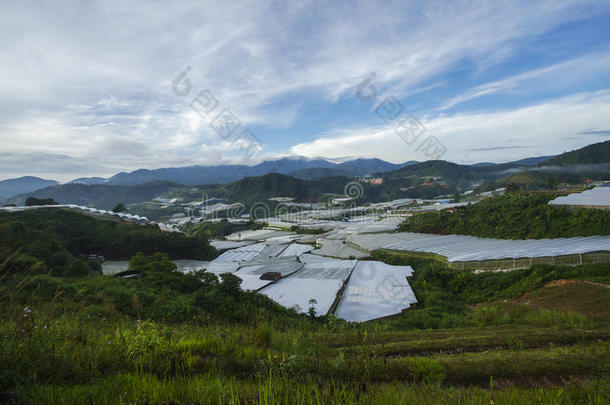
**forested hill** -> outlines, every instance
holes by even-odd
[[[610,163],[610,140],[594,144],[592,144],[576,150],[564,153],[541,164],[543,166],[563,166],[585,164],[589,164]]]
[[[53,186],[58,184],[58,182],[53,180],[47,180],[36,177],[28,176],[0,181],[0,199],[7,198],[23,193],[34,191],[41,188]]]
[[[594,209],[570,209],[563,207],[548,205],[549,201],[555,198],[559,194],[545,193],[536,194],[516,193],[483,200],[477,203],[451,211],[443,211],[439,213],[422,214],[415,220],[406,221],[401,226],[402,231],[442,234],[460,234],[481,237],[513,239],[532,239],[603,235],[610,235],[610,211]]]
[[[71,183],[46,188],[30,193],[19,195],[5,201],[7,203],[13,203],[17,205],[22,205],[28,197],[43,198],[51,198],[61,204],[66,204],[91,205],[99,209],[103,209],[110,210],[119,203],[127,204],[148,201],[177,187],[185,187],[180,185],[163,181],[159,181],[131,186],[115,186],[103,184],[93,184]]]
[[[280,196],[294,198],[299,201],[317,201],[320,196],[326,193],[337,194],[342,194],[345,186],[350,180],[348,177],[332,177],[308,180],[304,180],[281,174],[273,173],[264,176],[250,177],[232,183],[214,186],[205,188],[208,193],[217,197],[225,198],[230,201],[237,201],[246,203],[250,203],[269,200],[267,199]]]
[[[172,258],[180,258],[209,260],[216,256],[216,250],[210,246],[204,234],[199,237],[188,237],[181,233],[164,233],[156,225],[136,225],[115,220],[100,219],[86,214],[64,209],[50,208],[14,213],[0,212],[0,263],[11,257],[11,266],[25,270],[40,261],[45,269],[62,274],[66,272],[80,273],[88,271],[86,263],[76,258],[81,255],[98,254],[110,259],[128,259],[140,251],[149,254],[161,252]]]

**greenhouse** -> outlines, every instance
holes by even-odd
[[[417,301],[416,297],[406,279],[411,276],[413,271],[410,266],[393,266],[377,261],[359,261],[355,267],[335,313],[337,317],[350,321],[361,322],[393,315],[399,313]]]
[[[314,307],[317,315],[326,315],[336,300],[339,292],[356,264],[356,260],[343,260],[323,258],[308,254],[304,254],[301,259],[305,264],[300,270],[290,276],[264,288],[260,292],[287,308],[295,308],[300,312],[307,312],[310,306]]]
[[[581,193],[575,193],[564,196],[560,196],[549,202],[550,205],[558,205],[573,206],[597,208],[603,208],[610,209],[610,187],[596,187],[590,190],[587,190]]]

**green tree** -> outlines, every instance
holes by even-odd
[[[220,287],[221,291],[230,295],[237,295],[240,291],[240,287],[242,279],[235,275],[231,273],[225,273],[220,275],[221,280]]]
[[[113,209],[112,211],[115,213],[122,213],[127,211],[127,209],[123,203],[118,203]]]
[[[26,199],[25,205],[28,206],[32,206],[51,205],[59,205],[56,201],[51,198],[39,199],[34,197],[30,197]]]

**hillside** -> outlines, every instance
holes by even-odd
[[[119,203],[127,204],[148,201],[177,187],[182,187],[173,183],[157,181],[149,183],[132,186],[115,186],[104,184],[93,184],[71,183],[50,187],[33,192],[16,196],[6,201],[20,205],[22,205],[28,197],[45,198],[51,198],[61,204],[66,204],[91,205],[99,209],[104,209],[109,210],[115,207]]]
[[[340,176],[347,177],[351,177],[347,171],[339,169],[333,168],[311,168],[309,169],[304,169],[292,172],[293,173],[288,174],[293,177],[305,180],[309,180],[317,178],[333,177]]]
[[[384,254],[384,261],[412,265],[415,271],[411,281],[420,303],[393,318],[360,324],[346,323],[333,317],[299,315],[276,304],[260,293],[239,291],[240,279],[224,274],[221,278],[206,272],[183,274],[162,255],[138,255],[130,259],[130,267],[146,275],[140,279],[19,273],[6,273],[0,286],[1,320],[0,361],[3,373],[0,390],[13,403],[138,403],[265,404],[294,403],[294,397],[305,403],[393,404],[400,403],[446,403],[449,397],[457,403],[571,403],[576,398],[590,398],[586,403],[605,404],[610,396],[606,382],[609,334],[607,313],[592,312],[599,298],[607,299],[607,295],[587,293],[585,302],[575,309],[573,296],[554,295],[551,303],[568,312],[545,308],[550,301],[539,296],[545,285],[556,280],[584,280],[592,278],[607,282],[608,265],[568,267],[544,265],[510,272],[476,274],[445,269],[432,262]],[[566,389],[565,381],[578,380]],[[519,302],[523,297],[533,297],[532,301]]]
[[[40,189],[56,185],[59,183],[53,180],[47,180],[36,177],[28,176],[0,181],[0,200],[12,197],[19,194],[31,192]]]
[[[563,166],[574,165],[593,164],[610,163],[610,139],[608,141],[592,144],[579,149],[564,153],[541,164],[544,166]]]
[[[331,177],[319,179],[304,180],[281,174],[273,173],[262,176],[245,178],[236,182],[208,187],[203,187],[204,191],[209,195],[227,199],[227,201],[249,203],[264,202],[273,197],[290,197],[299,201],[314,202],[322,195],[326,193],[339,194],[343,194],[344,187],[350,180],[345,177]]]
[[[205,238],[192,238],[180,233],[164,233],[155,225],[135,225],[117,220],[101,219],[93,216],[70,210],[50,208],[49,209],[11,213],[0,212],[0,263],[16,253],[17,258],[13,257],[14,266],[24,269],[42,259],[45,269],[61,274],[72,266],[78,264],[76,258],[81,255],[98,254],[110,259],[128,259],[140,251],[149,254],[161,252],[172,258],[182,258],[208,260],[214,257],[216,253]]]
[[[534,239],[602,235],[610,235],[610,210],[585,209],[571,210],[564,207],[548,205],[549,201],[555,198],[557,194],[548,193],[538,194],[515,193],[483,200],[477,203],[451,211],[445,211],[418,215],[416,219],[407,220],[399,228],[403,231],[442,234],[459,234],[493,238],[520,239],[530,238]]]

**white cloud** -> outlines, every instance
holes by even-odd
[[[610,130],[610,90],[589,93],[583,93],[512,110],[491,112],[486,111],[435,117],[425,117],[420,120],[426,129],[422,136],[412,145],[408,145],[397,135],[393,126],[385,125],[372,127],[339,129],[323,134],[314,141],[298,144],[291,148],[291,153],[309,157],[320,156],[337,157],[358,155],[380,158],[397,163],[412,160],[427,160],[424,152],[415,150],[428,135],[435,135],[448,149],[443,159],[466,163],[481,161],[505,161],[545,154],[555,154],[610,138],[605,136],[598,139],[580,133],[592,127]]]
[[[224,108],[229,108],[245,124],[288,129],[300,118],[303,104],[331,103],[350,95],[363,76],[375,70],[380,93],[391,89],[394,95],[409,94],[434,85],[428,82],[466,58],[484,69],[503,60],[513,52],[513,44],[563,24],[596,13],[582,1],[503,2],[445,3],[365,2],[341,4],[319,1],[280,3],[269,1],[204,2],[197,0],[161,5],[143,1],[53,2],[3,2],[0,9],[0,141],[5,152],[21,153],[60,154],[86,163],[69,176],[108,174],[107,170],[222,162],[239,153],[239,145],[222,141],[190,111],[189,102],[202,89],[210,89]],[[170,83],[186,66],[191,66],[192,93],[181,99],[170,92]],[[397,152],[376,147],[365,151],[384,157]],[[264,153],[276,153],[272,139],[264,140]],[[348,154],[361,154],[350,142],[338,147],[353,150]],[[361,132],[360,137],[377,136],[374,130]],[[23,174],[30,173],[31,166],[24,159]]]

